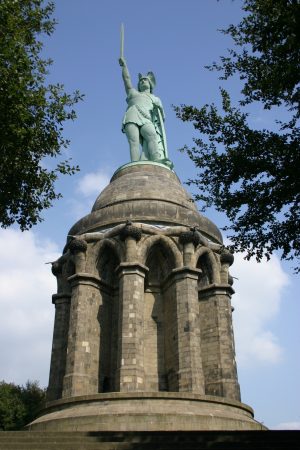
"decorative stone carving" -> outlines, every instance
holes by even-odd
[[[228,249],[224,248],[220,256],[220,260],[222,264],[228,264],[230,267],[233,264],[234,260],[234,256]]]
[[[60,275],[62,272],[62,266],[58,261],[54,261],[56,262],[51,263],[51,270],[53,275],[56,276]]]
[[[70,260],[70,253],[66,252],[59,258],[55,261],[51,263],[51,270],[54,276],[56,277],[57,281],[57,293],[61,294],[64,293],[69,293],[70,291],[70,287],[69,287],[67,279],[69,275],[68,272]]]
[[[221,254],[220,253],[221,271],[221,280],[223,283],[227,283],[231,286],[233,284],[233,280],[228,271],[230,266],[233,264],[234,258],[233,254],[228,249],[224,247]]]
[[[85,240],[81,239],[73,239],[69,244],[69,248],[70,252],[74,255],[80,252],[86,252],[87,248],[87,244]]]
[[[76,269],[76,273],[80,273],[85,271],[86,252],[87,248],[87,243],[85,240],[81,239],[73,239],[69,244],[69,250],[73,256]]]
[[[126,221],[126,224],[122,230],[121,229],[120,236],[121,240],[125,241],[127,237],[131,237],[132,238],[136,241],[138,241],[141,239],[142,235],[142,233],[140,229],[133,225],[131,221]]]
[[[201,241],[201,236],[199,232],[197,231],[195,227],[189,229],[189,231],[183,232],[179,235],[179,242],[184,245],[185,244],[189,243],[193,243],[195,247],[198,246]]]

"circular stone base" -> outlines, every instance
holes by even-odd
[[[111,393],[69,398],[49,403],[43,414],[26,428],[35,431],[186,431],[209,430],[262,430],[266,429],[263,425],[254,420],[252,408],[242,403],[218,397],[200,395],[188,393],[171,393],[167,392],[149,393]]]

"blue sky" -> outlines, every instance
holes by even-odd
[[[68,92],[78,89],[85,94],[85,100],[77,106],[78,120],[65,126],[65,135],[72,140],[66,155],[81,167],[81,172],[73,177],[64,177],[56,185],[65,197],[44,214],[44,221],[29,232],[21,234],[16,228],[0,231],[0,280],[1,284],[0,319],[0,352],[1,358],[0,379],[22,383],[29,379],[38,379],[43,386],[47,385],[54,313],[50,295],[56,291],[55,280],[46,262],[55,259],[61,252],[69,229],[75,221],[89,212],[99,192],[105,187],[114,171],[121,165],[129,161],[129,148],[125,137],[121,132],[121,120],[126,107],[125,94],[118,63],[120,40],[120,23],[125,24],[125,54],[133,82],[136,83],[138,72],[154,71],[157,81],[156,94],[162,99],[166,115],[166,127],[170,159],[174,162],[176,173],[183,182],[197,174],[188,157],[177,150],[185,144],[191,144],[195,134],[192,126],[178,121],[171,106],[183,103],[197,105],[219,101],[217,74],[210,72],[203,67],[225,54],[232,41],[216,30],[238,21],[241,16],[241,1],[221,0],[171,0],[144,2],[133,0],[56,0],[55,16],[59,23],[53,36],[45,39],[44,54],[54,59],[48,81],[64,83]],[[299,297],[299,276],[292,275],[291,263],[281,263],[276,256],[268,263],[245,262],[240,254],[230,272],[237,278],[232,302],[235,307],[234,324],[239,377],[243,401],[254,408],[256,418],[270,427],[289,428],[300,428],[299,393],[300,302]],[[276,112],[265,114],[260,104],[252,107],[251,125],[261,127],[272,127]],[[226,218],[212,210],[207,215],[220,227],[225,224]],[[234,99],[238,98],[239,87],[238,79],[228,83]]]

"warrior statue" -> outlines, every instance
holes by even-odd
[[[155,86],[155,78],[153,72],[149,72],[145,75],[139,74],[138,89],[133,88],[125,59],[122,57],[118,60],[122,68],[122,74],[127,95],[127,99],[128,107],[123,119],[122,127],[122,131],[125,132],[130,146],[131,161],[149,160],[157,162],[167,160],[168,156],[164,128],[164,120],[165,116],[162,104],[159,98],[153,95],[153,90]],[[142,147],[142,151],[140,155],[140,143]]]
[[[123,53],[124,45],[124,30],[122,25],[121,32],[121,55],[119,59],[119,63],[122,68],[122,75],[127,95],[127,100],[128,107],[123,119],[122,130],[126,135],[129,143],[131,159],[132,162],[147,160],[162,163],[170,167],[174,166],[168,158],[167,147],[164,125],[165,116],[162,104],[159,98],[153,95],[153,91],[156,83],[153,72],[149,72],[145,75],[139,74],[138,86],[136,90],[132,85],[131,79]],[[140,144],[143,150],[140,153]]]

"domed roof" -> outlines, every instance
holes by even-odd
[[[189,226],[197,226],[205,236],[216,242],[222,242],[221,233],[214,223],[199,213],[191,197],[183,187],[175,173],[163,165],[144,162],[137,164],[128,164],[117,171],[112,178],[109,185],[102,191],[96,200],[91,213],[80,220],[71,228],[69,234],[73,235],[105,229],[130,220],[134,222],[141,222],[166,226],[180,225]]]

